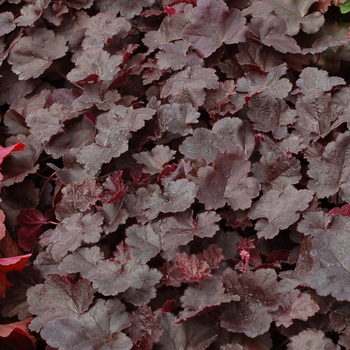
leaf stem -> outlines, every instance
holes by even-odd
[[[53,177],[55,174],[56,176],[56,172],[53,172],[47,180],[41,190],[39,196],[40,199],[41,197],[43,192],[45,188],[50,181]]]
[[[223,43],[222,42],[222,46],[225,52],[225,54],[228,60],[230,58],[225,44]]]
[[[278,350],[279,349],[287,343],[289,342],[289,339],[286,340],[276,348],[273,350]]]
[[[57,72],[65,79],[70,83],[80,89],[84,91],[84,88],[77,84],[69,80],[66,75],[63,74],[57,67],[53,62],[52,65]]]

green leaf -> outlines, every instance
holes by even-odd
[[[344,3],[339,5],[341,13],[344,14],[350,12],[350,0],[348,0]]]

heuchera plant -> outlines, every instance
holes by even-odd
[[[1,194],[0,213],[0,329],[1,349],[92,350],[251,350],[350,349],[350,69],[348,1],[324,0],[40,0],[36,1],[0,0],[0,106],[2,115],[0,157]]]

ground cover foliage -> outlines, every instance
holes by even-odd
[[[37,1],[1,0],[0,7],[1,202],[0,207],[0,333],[2,349],[117,350],[185,349],[189,350],[350,349],[350,86],[348,22],[346,1],[324,0],[156,0],[43,0]]]

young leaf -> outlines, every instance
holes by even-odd
[[[340,4],[339,7],[342,14],[344,14],[350,12],[350,1],[348,0],[344,1],[346,2]]]
[[[132,312],[130,319],[132,327],[128,333],[133,342],[133,344],[140,348],[152,350],[154,343],[158,342],[163,332],[162,327],[156,324],[157,314],[152,313],[152,309],[144,303],[136,311]]]

